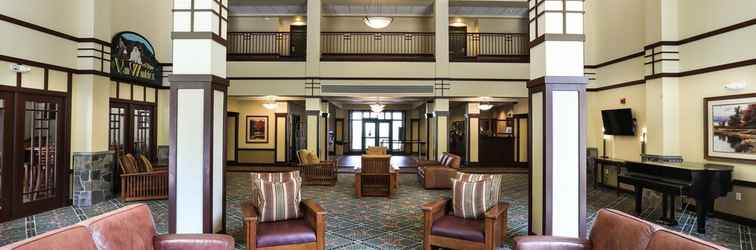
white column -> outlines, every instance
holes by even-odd
[[[585,173],[586,169],[586,132],[585,85],[587,81],[583,71],[583,45],[585,38],[583,34],[583,0],[529,0],[530,64],[530,80],[528,84],[531,110],[530,114],[531,158],[529,162],[531,170],[529,228],[532,234],[585,238],[586,208]]]
[[[228,84],[226,78],[226,28],[228,12],[226,0],[219,2],[212,0],[196,0],[192,1],[174,0],[173,21],[173,73],[170,77],[171,87],[170,122],[171,144],[170,152],[169,223],[169,233],[210,233],[225,231],[224,175],[226,158],[226,125],[226,91]]]
[[[307,121],[307,136],[306,140],[307,144],[307,149],[312,152],[319,153],[318,147],[319,145],[319,126],[321,110],[321,102],[320,98],[309,98],[305,98],[305,106]]]
[[[448,152],[448,128],[449,104],[449,99],[445,98],[437,98],[434,100],[433,109],[436,126],[436,155],[438,159],[443,153]]]
[[[434,5],[435,40],[435,50],[436,72],[436,77],[448,77],[449,65],[449,0],[435,0]]]
[[[321,30],[320,26],[321,18],[321,0],[307,0],[307,30],[306,62],[306,75],[310,77],[315,77],[319,76],[320,56],[321,55],[320,48],[320,34]]]
[[[468,103],[466,111],[467,125],[467,139],[467,165],[475,165],[479,163],[479,132],[480,134],[479,119],[480,111],[479,107],[479,103]]]

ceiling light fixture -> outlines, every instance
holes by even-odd
[[[381,29],[385,28],[391,24],[394,18],[390,17],[384,16],[381,15],[382,9],[378,1],[379,0],[376,0],[376,4],[375,4],[377,11],[374,13],[378,13],[376,15],[372,16],[367,16],[363,18],[363,22],[369,27],[375,29]]]
[[[303,17],[296,17],[292,23],[290,24],[293,26],[305,26],[306,24]]]
[[[377,113],[381,113],[384,109],[385,105],[381,104],[380,101],[380,97],[377,97],[377,100],[375,104],[373,104],[369,105],[372,112]]]
[[[485,111],[492,109],[494,105],[493,105],[489,102],[491,98],[489,97],[480,97],[480,100],[483,101],[485,101],[479,105],[479,109]]]
[[[277,98],[274,96],[266,96],[265,98],[265,102],[263,105],[263,107],[269,110],[275,110],[278,106],[278,104],[275,99]]]
[[[453,21],[455,22],[450,23],[450,26],[455,27],[465,27],[468,25],[461,20],[463,19],[457,18]]]

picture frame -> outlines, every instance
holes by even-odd
[[[733,95],[704,98],[703,106],[704,112],[704,155],[706,160],[735,162],[740,163],[756,164],[756,93],[748,94]]]
[[[246,120],[245,137],[247,143],[268,143],[268,131],[269,127],[268,116],[246,116]]]

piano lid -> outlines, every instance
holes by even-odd
[[[667,167],[680,169],[692,171],[702,171],[706,170],[711,171],[733,171],[734,167],[730,165],[716,164],[709,163],[691,162],[669,163],[664,162],[642,161],[626,161],[626,163],[642,165],[646,165],[662,167]]]

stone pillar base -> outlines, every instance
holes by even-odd
[[[116,164],[114,162],[114,152],[110,151],[104,151],[102,152],[79,152],[73,153],[73,192],[72,205],[79,207],[85,207],[114,198],[113,183]]]

